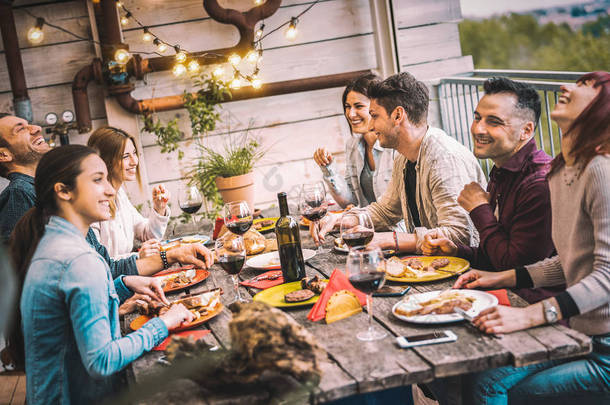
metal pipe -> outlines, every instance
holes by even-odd
[[[33,114],[31,102],[28,94],[26,81],[20,51],[12,7],[12,0],[10,1],[0,1],[0,31],[2,36],[7,66],[13,99],[15,114],[29,122],[33,122]]]
[[[101,83],[102,77],[101,70],[102,68],[100,59],[96,58],[91,64],[84,67],[76,74],[72,83],[72,88],[73,102],[75,110],[75,114],[79,133],[85,133],[90,131],[92,126],[91,116],[88,98],[87,88],[89,83],[94,79],[99,83]]]
[[[233,97],[225,102],[242,100],[286,94],[305,91],[310,91],[343,86],[352,80],[365,74],[371,73],[370,69],[352,72],[294,80],[271,83],[267,84],[261,89],[243,88],[233,94]],[[183,95],[168,96],[142,100],[137,100],[131,96],[132,87],[123,86],[122,88],[116,88],[110,89],[121,106],[126,110],[135,114],[142,114],[148,112],[155,112],[179,109],[184,107]]]

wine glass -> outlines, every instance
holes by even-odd
[[[367,309],[369,316],[369,323],[368,330],[357,333],[357,339],[365,341],[371,341],[381,339],[387,335],[385,331],[379,329],[373,326],[373,317],[372,294],[383,286],[385,279],[385,266],[386,262],[382,252],[378,247],[373,247],[359,246],[351,249],[348,255],[346,265],[347,275],[351,284],[357,289],[367,294]]]
[[[192,220],[196,231],[197,229],[197,224],[195,220],[194,214],[200,209],[203,203],[203,199],[202,195],[196,186],[192,185],[184,184],[180,184],[178,198],[180,209],[184,212],[191,215]]]
[[[229,230],[231,232],[237,235],[243,235],[249,230],[253,222],[253,217],[251,209],[246,201],[236,201],[225,204],[224,209],[224,218],[225,224]]]
[[[328,206],[326,199],[326,191],[323,183],[321,182],[302,184],[301,191],[299,197],[299,211],[303,217],[314,223],[314,226],[319,227],[319,221],[327,214]],[[325,253],[325,251],[320,244],[317,251],[319,253]]]
[[[239,281],[238,276],[244,265],[246,258],[246,252],[244,238],[240,235],[236,235],[231,233],[227,233],[222,237],[218,238],[215,243],[215,250],[218,262],[224,271],[231,275],[233,280],[235,292],[235,301],[240,302],[246,302],[246,300],[241,297],[239,290]]]
[[[358,246],[365,246],[369,244],[374,236],[374,228],[372,220],[367,210],[363,208],[353,208],[343,214],[340,220],[340,232],[342,240],[351,248]]]

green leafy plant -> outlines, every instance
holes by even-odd
[[[190,118],[193,137],[194,136],[205,134],[216,129],[216,122],[220,121],[220,114],[217,108],[221,102],[231,98],[231,94],[225,82],[214,79],[214,77],[208,74],[203,73],[193,77],[194,85],[200,89],[194,93],[184,92],[183,99]]]
[[[165,125],[163,125],[159,119],[155,118],[153,114],[149,113],[144,115],[143,122],[144,120],[144,130],[151,133],[155,134],[157,138],[157,143],[161,148],[161,153],[169,153],[178,150],[178,159],[182,159],[184,153],[179,148],[179,142],[184,139],[184,134],[178,127],[178,118],[174,118]]]

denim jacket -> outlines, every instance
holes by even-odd
[[[29,405],[53,403],[76,404],[97,402],[118,390],[116,373],[138,357],[158,344],[169,334],[162,320],[154,318],[137,331],[121,338],[118,310],[119,304],[133,293],[122,282],[123,276],[113,280],[108,265],[102,258],[87,242],[84,237],[74,225],[62,218],[53,215],[46,226],[45,232],[34,254],[25,279],[20,305],[25,344],[27,387],[27,401]]]

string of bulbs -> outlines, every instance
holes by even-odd
[[[171,48],[175,53],[175,63],[172,69],[172,74],[176,77],[183,77],[186,73],[197,74],[201,68],[196,58],[189,58],[190,52],[184,49],[178,44],[172,44],[162,39],[151,31],[149,27],[141,23],[125,5],[122,0],[116,0],[116,5],[120,11],[120,24],[125,27],[132,19],[142,30],[142,41],[151,42],[156,46],[156,52],[130,51],[121,48],[114,53],[114,61],[118,64],[123,65],[127,64],[133,54],[155,54],[161,56]],[[255,33],[254,49],[248,52],[244,59],[250,63],[253,69],[252,74],[248,75],[241,72],[238,66],[243,60],[236,52],[227,57],[227,61],[233,69],[233,76],[228,86],[232,89],[239,89],[242,85],[243,78],[255,89],[262,87],[262,81],[258,76],[260,69],[259,65],[263,57],[263,49],[262,40],[282,28],[287,26],[284,35],[289,41],[294,41],[298,33],[297,26],[300,17],[306,13],[321,0],[316,0],[300,13],[282,24],[266,33],[264,31],[265,27],[264,20],[260,24]],[[47,25],[80,39],[99,44],[99,42],[76,34],[62,27],[50,23],[43,18],[37,16],[26,10],[29,15],[36,19],[35,25],[28,30],[27,37],[32,44],[40,44],[44,38],[43,26]],[[225,74],[223,66],[219,64],[212,73],[215,78],[220,78]],[[221,55],[206,53],[199,56],[210,56],[217,57]],[[265,0],[254,0],[255,5],[261,5]]]

